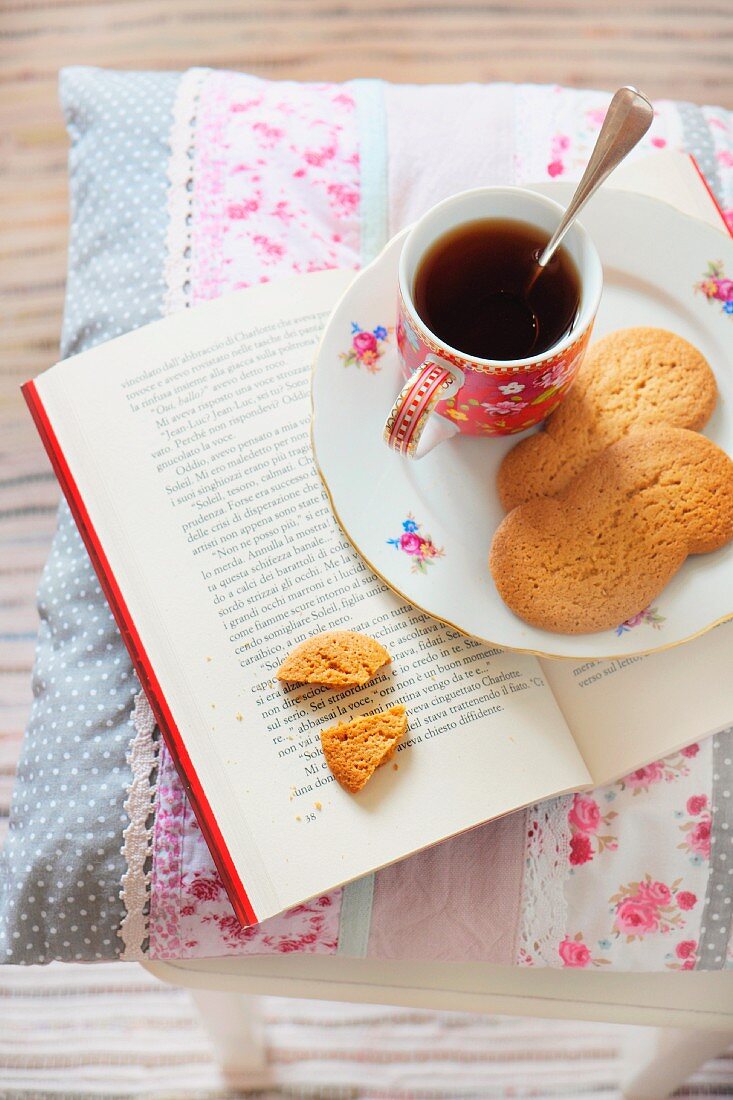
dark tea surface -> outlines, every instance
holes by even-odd
[[[536,258],[548,242],[549,234],[533,225],[511,218],[481,219],[461,225],[438,238],[423,257],[415,276],[414,299],[418,314],[432,333],[454,348],[471,356],[500,360],[520,359],[547,351],[569,332],[577,315],[580,298],[580,280],[576,266],[568,251],[562,245],[528,292],[536,266]]]

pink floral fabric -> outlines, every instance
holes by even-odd
[[[199,98],[195,146],[193,223],[191,227],[193,301],[202,301],[273,278],[336,267],[356,267],[359,261],[359,163],[354,100],[347,86],[268,81],[229,72],[212,72],[204,81]]]
[[[694,969],[708,875],[710,852],[710,793],[712,785],[712,742],[707,740],[638,769],[611,785],[566,799],[569,852],[565,894],[570,925],[558,944],[556,966],[586,968],[608,965],[627,970]]]
[[[189,237],[191,282],[190,299],[194,304],[272,278],[336,267],[356,267],[359,262],[359,160],[353,97],[345,86],[269,82],[234,73],[213,72],[205,76],[199,92],[195,134],[194,191]],[[151,957],[160,959],[289,952],[331,954],[337,949],[341,896],[339,889],[253,927],[244,929],[237,920],[167,750],[161,745],[156,807],[149,929]]]
[[[610,95],[604,92],[572,90],[561,86],[522,85],[517,88],[517,113],[523,123],[517,130],[517,145],[515,163],[518,182],[546,179],[578,179],[584,170],[606,113]],[[656,101],[654,121],[648,133],[631,156],[636,157],[661,149],[684,151],[683,129],[677,107],[672,101]]]
[[[165,959],[251,954],[300,952],[318,954],[332,954],[337,948],[341,891],[321,896],[256,926],[242,927],[234,913],[168,752],[161,747],[157,791],[149,929],[151,958]]]
[[[516,115],[522,121],[516,130],[515,167],[516,183],[527,183],[543,179],[577,180],[583,172],[603,121],[610,98],[609,93],[565,88],[561,86],[521,85],[515,88]],[[700,111],[712,143],[715,171],[718,177],[724,217],[733,231],[733,151],[730,111],[714,106],[703,106]],[[659,100],[654,103],[655,114],[651,128],[629,157],[633,159],[661,150],[686,152],[685,131],[679,106],[672,101]]]

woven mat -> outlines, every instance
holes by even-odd
[[[357,1100],[480,1097],[617,1098],[623,1051],[637,1038],[641,1029],[612,1025],[428,1012],[264,997],[270,1067],[277,1086],[261,1097],[347,1097]],[[44,1097],[176,1097],[182,1100],[241,1096],[246,1092],[228,1087],[213,1059],[211,1048],[187,991],[163,985],[135,964],[55,965],[45,968],[0,967],[0,1097],[16,1100]],[[728,1056],[709,1063],[677,1097],[733,1096],[733,1047]]]

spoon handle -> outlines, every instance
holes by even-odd
[[[653,119],[653,107],[644,95],[632,87],[622,87],[613,96],[587,167],[558,227],[539,258],[538,265],[543,268],[547,264],[580,211],[597,189],[647,132]]]

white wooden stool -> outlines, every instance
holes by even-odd
[[[675,1090],[698,1067],[733,1044],[733,972],[629,974],[503,967],[490,965],[384,961],[333,956],[288,956],[144,963],[147,970],[162,981],[190,988],[226,1074],[241,1084],[254,1088],[269,1085],[262,1029],[258,1011],[258,996],[266,995],[392,1005],[433,1010],[460,1011],[644,1025],[650,1028],[630,1052],[622,1094],[629,1100],[661,1100]]]

